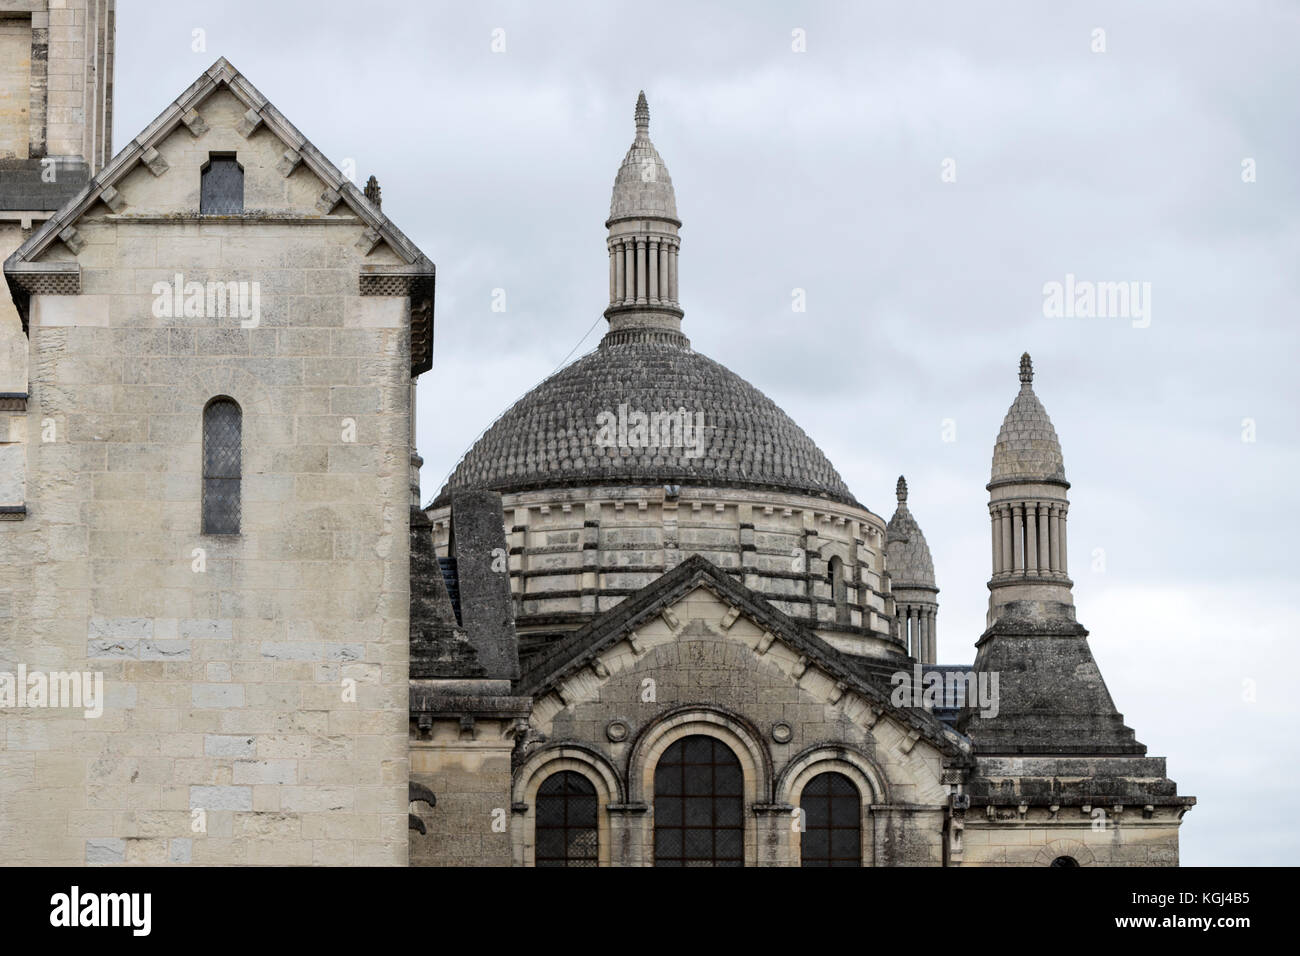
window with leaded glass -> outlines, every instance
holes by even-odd
[[[212,400],[204,410],[203,421],[202,531],[207,534],[238,534],[240,530],[242,437],[242,413],[239,405],[231,399],[222,397]]]
[[[802,867],[856,867],[861,865],[861,796],[855,784],[844,775],[832,771],[814,776],[803,789],[800,802],[803,820],[803,831],[800,839]]]
[[[536,793],[535,862],[538,867],[593,867],[598,865],[597,797],[594,785],[581,774],[573,771],[563,771],[550,775]]]
[[[234,154],[213,153],[201,171],[200,213],[206,215],[234,215],[244,213],[244,168],[237,162]]]
[[[679,739],[662,754],[655,771],[654,832],[656,866],[744,866],[744,819],[743,772],[737,756],[725,743],[710,736],[698,735]]]

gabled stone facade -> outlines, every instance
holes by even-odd
[[[0,751],[0,834],[12,863],[404,864],[407,860],[410,468],[413,375],[427,366],[433,265],[224,58],[210,68],[8,258],[5,273],[28,358],[31,392],[17,413],[25,437],[16,475],[2,483],[22,512],[0,526],[0,670],[99,672],[104,680],[103,716],[39,706],[5,712]],[[242,429],[231,438],[238,496],[213,483],[207,408],[217,399],[238,409]],[[203,212],[204,170],[223,156],[240,166],[242,212]],[[233,500],[237,533],[211,533],[205,515]]]

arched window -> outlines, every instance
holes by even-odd
[[[203,423],[203,456],[202,531],[206,534],[239,534],[241,510],[242,413],[239,404],[227,397],[212,399],[204,410]]]
[[[1058,856],[1051,862],[1050,866],[1055,867],[1079,867],[1078,861],[1073,856]]]
[[[710,736],[694,735],[679,739],[665,751],[656,766],[654,816],[655,854],[655,866],[744,866],[743,773],[739,759],[726,744]]]
[[[235,215],[244,213],[244,171],[233,153],[211,153],[209,161],[201,167],[200,213],[204,215]]]
[[[536,848],[535,865],[539,867],[594,867],[598,865],[597,799],[595,787],[581,774],[574,771],[562,771],[548,776],[537,792],[535,835]]]
[[[803,830],[800,840],[802,867],[861,867],[861,823],[862,809],[861,796],[855,784],[841,773],[826,772],[813,777],[803,789],[800,801],[803,820]]]

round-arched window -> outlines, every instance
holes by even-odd
[[[546,778],[538,790],[536,801],[535,842],[535,864],[539,867],[593,867],[598,865],[597,797],[595,788],[586,777],[574,771],[561,771]]]
[[[1079,867],[1078,861],[1073,856],[1058,856],[1051,862],[1050,866],[1055,867]]]
[[[725,743],[710,736],[694,735],[678,740],[665,750],[656,767],[654,786],[655,797],[654,812],[655,866],[744,866],[743,770],[737,756]]]
[[[855,784],[845,774],[826,772],[813,777],[804,787],[800,799],[803,831],[800,838],[801,865],[807,867],[861,867],[861,827],[862,807],[861,796]]]

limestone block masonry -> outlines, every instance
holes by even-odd
[[[403,864],[407,863],[409,535],[411,434],[412,337],[413,294],[433,266],[223,58],[5,264],[11,292],[26,325],[31,391],[20,417],[26,431],[22,519],[0,522],[0,671],[91,672],[104,678],[103,714],[88,718],[80,708],[29,707],[5,712],[0,739],[0,836],[9,864]],[[205,406],[216,397],[232,398],[241,410],[239,534],[204,534],[202,528]],[[199,213],[202,170],[214,154],[233,154],[243,171],[244,213],[214,217]],[[209,291],[178,312],[170,308],[175,277],[206,290],[219,283],[259,289],[259,315],[212,309]]]

